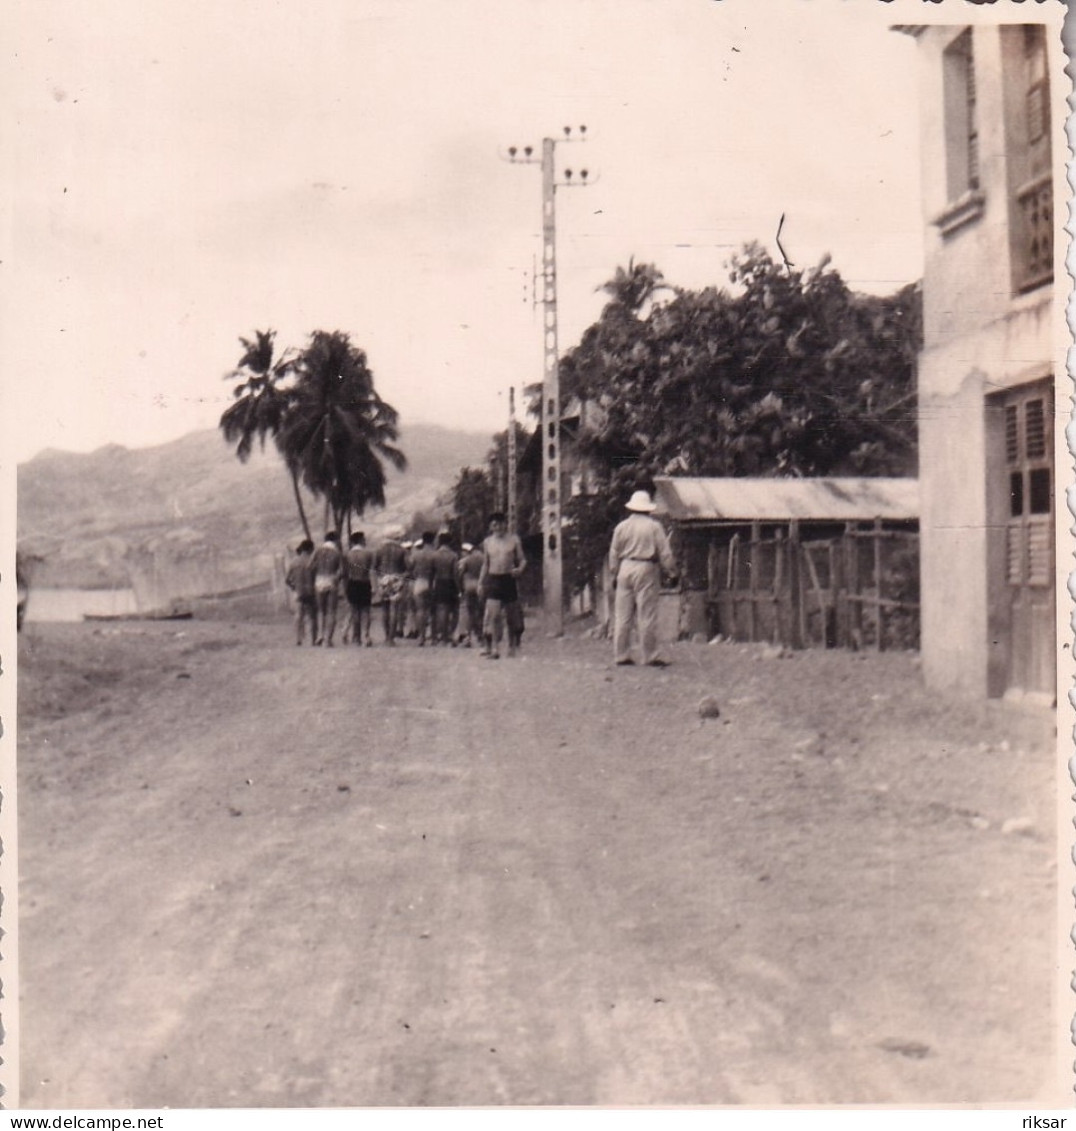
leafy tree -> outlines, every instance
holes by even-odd
[[[236,369],[226,376],[226,380],[240,380],[233,390],[233,404],[222,414],[219,425],[227,442],[236,444],[236,455],[244,464],[249,458],[256,438],[263,450],[267,438],[278,439],[282,423],[290,405],[291,391],[287,383],[292,371],[293,360],[287,352],[279,358],[275,357],[275,331],[258,330],[253,339],[239,338],[244,350]],[[312,537],[301,496],[296,468],[288,464],[295,499],[301,523],[307,538]]]
[[[494,508],[494,490],[488,470],[479,468],[463,467],[451,489],[450,496],[455,528],[460,540],[476,544],[484,538],[487,528],[488,516]]]
[[[495,509],[507,510],[508,429],[493,434],[485,465],[481,468],[466,467],[461,469],[450,491],[450,496],[454,517],[453,525],[461,540],[477,543],[487,534],[488,516]],[[534,531],[538,521],[537,501],[534,497],[527,475],[519,470],[533,435],[516,420],[517,498],[517,532],[523,534]]]
[[[915,358],[919,343],[919,291],[913,286],[885,299],[854,294],[825,260],[813,270],[786,272],[757,245],[749,245],[730,264],[730,280],[736,289],[677,290],[670,301],[654,305],[645,319],[623,317],[623,311],[611,303],[562,363],[567,385],[601,409],[583,440],[593,460],[611,475],[627,466],[646,474],[761,475],[909,474],[915,468]]]
[[[526,476],[521,469],[529,446],[532,442],[533,433],[517,420],[514,424],[517,480],[517,533],[533,532],[540,523],[537,500],[529,489]],[[493,489],[494,503],[503,503],[501,509],[507,510],[509,457],[508,452],[508,429],[493,434],[491,447],[487,455],[487,468]]]
[[[369,505],[384,506],[386,477],[382,458],[400,470],[406,468],[406,457],[394,444],[398,437],[398,413],[377,394],[365,352],[352,344],[347,333],[316,331],[294,361],[295,385],[277,436],[287,464],[297,472],[305,485],[323,499],[337,529],[342,531],[353,513],[361,515]]]

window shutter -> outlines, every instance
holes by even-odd
[[[1005,424],[1006,458],[1010,464],[1017,462],[1019,457],[1019,442],[1018,409],[1016,405],[1007,405],[1005,409]]]
[[[1044,409],[1043,400],[1032,400],[1027,402],[1025,410],[1025,429],[1026,459],[1039,459],[1044,457],[1046,453]]]

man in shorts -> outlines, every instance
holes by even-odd
[[[507,617],[509,624],[516,623],[519,602],[517,580],[526,568],[526,562],[519,536],[507,532],[507,522],[503,511],[490,514],[490,534],[482,544],[483,562],[480,585],[485,594],[486,604],[483,631],[490,659],[500,659],[499,649]],[[509,642],[509,656],[515,655],[518,638],[510,631]]]
[[[315,550],[313,558],[315,597],[316,596],[321,634],[315,642],[332,648],[335,627],[343,560],[337,531],[327,531],[323,544]]]
[[[317,609],[313,563],[314,544],[310,539],[304,539],[297,547],[296,552],[297,556],[290,565],[285,578],[286,585],[295,594],[296,604],[296,616],[297,646],[301,646],[304,640],[306,624],[309,620],[311,645],[317,643]]]
[[[366,546],[364,532],[352,532],[349,549],[344,560],[345,592],[351,613],[351,638],[355,645],[373,646],[370,635],[372,592],[371,576],[374,558],[373,551]]]
[[[481,548],[465,542],[462,547],[463,551],[458,567],[462,609],[459,626],[460,638],[467,648],[472,647],[472,637],[481,640],[483,634],[482,619],[482,600],[479,582],[484,558]]]
[[[458,617],[459,605],[459,591],[457,578],[459,559],[451,544],[451,535],[445,531],[438,535],[437,546],[433,556],[433,585],[432,589],[433,611],[433,639],[435,644],[456,645],[453,634]]]
[[[400,527],[393,527],[386,531],[385,537],[375,553],[374,568],[381,595],[385,641],[386,645],[393,645],[401,630],[400,617],[405,578],[407,569],[407,554],[400,540],[404,534]]]
[[[411,589],[415,613],[415,630],[420,646],[425,646],[431,626],[435,548],[434,544],[435,536],[431,531],[422,533],[420,544],[412,550],[409,574],[412,580]]]

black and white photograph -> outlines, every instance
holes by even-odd
[[[1071,420],[1067,16],[1062,2],[942,0],[95,0],[15,0],[9,7],[4,126],[2,465],[0,859],[1,1105],[10,1112],[565,1109],[1065,1109],[1073,1105],[1072,624]]]

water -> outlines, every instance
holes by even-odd
[[[133,589],[105,590],[93,590],[31,587],[25,619],[27,623],[42,622],[63,622],[82,621],[84,614],[99,615],[128,615],[138,611]]]

